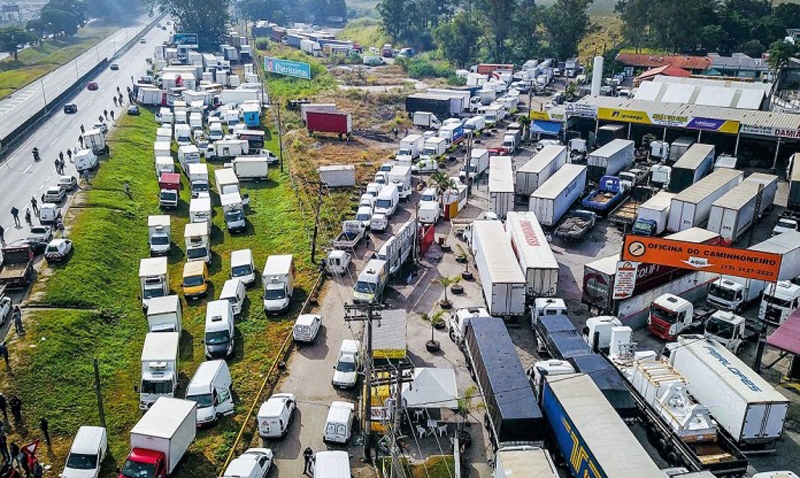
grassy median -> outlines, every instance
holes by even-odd
[[[66,221],[69,236],[75,243],[75,252],[66,264],[43,269],[26,312],[27,337],[11,342],[15,374],[5,384],[5,393],[19,393],[25,402],[24,416],[31,425],[46,415],[56,437],[52,462],[59,468],[78,425],[100,423],[92,383],[92,358],[99,359],[110,444],[109,470],[123,461],[128,451],[128,432],[140,416],[137,393],[132,392],[140,377],[139,357],[147,326],[137,297],[139,259],[148,257],[147,234],[147,215],[161,213],[157,205],[158,187],[154,172],[152,146],[157,128],[152,114],[144,109],[141,117],[122,117],[119,126],[110,133],[112,157],[103,162],[90,187],[76,198]],[[230,254],[234,249],[252,248],[259,272],[270,254],[294,253],[297,269],[294,312],[281,318],[266,317],[261,306],[261,279],[249,291],[241,317],[237,319],[236,352],[230,363],[238,405],[233,418],[223,418],[216,427],[200,432],[178,475],[182,476],[215,476],[275,355],[287,335],[299,306],[313,283],[316,269],[310,265],[307,227],[313,227],[313,219],[302,214],[288,176],[270,170],[270,180],[255,184],[243,182],[243,191],[251,193],[247,232],[232,236],[226,230],[217,195],[212,193],[213,215],[211,281],[208,298],[184,304],[180,362],[181,395],[198,364],[204,360],[202,341],[206,302],[217,297],[225,280],[229,278]],[[173,252],[169,257],[170,282],[173,293],[179,294],[183,262],[183,229],[188,220],[189,189],[184,180],[179,207],[172,215]],[[130,182],[132,199],[124,195],[123,182]],[[37,434],[22,430],[26,438]]]

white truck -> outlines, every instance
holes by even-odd
[[[572,205],[583,194],[587,180],[587,166],[572,164],[565,164],[557,171],[543,184],[538,187],[530,197],[529,210],[535,213],[541,225],[548,226],[555,226]]]
[[[220,196],[225,194],[234,193],[240,193],[240,185],[239,180],[235,172],[232,168],[220,168],[215,170],[214,174],[215,176],[215,184],[217,192]]]
[[[588,175],[589,179],[594,180],[599,180],[602,176],[607,175],[615,176],[621,171],[628,168],[634,162],[634,152],[635,146],[633,141],[620,139],[616,139],[587,155]]]
[[[161,297],[169,294],[168,266],[166,257],[158,257],[156,258],[146,258],[140,260],[139,274],[140,286],[140,296],[144,309],[148,309],[149,299],[156,297]]]
[[[208,168],[207,163],[200,163],[198,159],[198,162],[188,164],[188,168],[187,173],[190,184],[191,196],[194,199],[203,198],[210,199],[209,193],[210,187]]]
[[[515,194],[528,197],[563,166],[567,163],[568,155],[567,147],[563,146],[547,145],[516,171],[515,176]]]
[[[501,147],[505,152],[507,154],[512,155],[520,145],[522,140],[521,130],[516,129],[514,130],[509,129],[503,137]]]
[[[192,132],[191,127],[187,124],[176,124],[174,128],[174,138],[179,147],[189,145],[192,143]]]
[[[165,255],[169,253],[171,248],[171,217],[168,215],[152,215],[148,217],[148,242],[151,255]]]
[[[342,250],[353,250],[365,235],[366,227],[362,221],[356,220],[347,220],[342,222],[342,230],[332,242],[334,248]]]
[[[190,223],[185,226],[184,236],[186,251],[186,261],[204,261],[207,263],[211,263],[211,252],[210,241],[209,222],[199,222],[197,223]]]
[[[670,350],[669,361],[678,372],[688,380],[688,390],[694,398],[707,407],[718,424],[728,432],[739,446],[768,446],[781,437],[789,406],[789,400],[773,388],[770,384],[721,344],[698,335],[685,335],[677,338],[677,345]]]
[[[120,471],[120,477],[127,478],[141,476],[143,470],[154,478],[164,478],[172,474],[196,436],[196,425],[197,409],[196,402],[171,398],[160,398],[142,417],[132,429],[130,435],[131,451]]]
[[[162,173],[175,173],[175,167],[174,162],[171,156],[156,156],[154,161],[156,176],[159,179]]]
[[[448,327],[448,334],[450,339],[460,347],[463,348],[466,337],[467,330],[472,320],[480,320],[492,317],[484,307],[468,307],[457,309],[450,317]]]
[[[243,202],[241,197],[238,192],[234,192],[220,195],[220,200],[227,228],[231,232],[236,232],[246,230],[246,223]]]
[[[487,305],[487,309],[491,315],[501,317],[520,316],[525,313],[525,303],[526,281],[517,261],[501,221],[474,221],[472,227],[472,252],[481,281],[483,292]]]
[[[198,163],[200,163],[200,150],[194,144],[185,145],[179,146],[178,151],[178,160],[181,167],[184,173],[188,175],[189,171],[188,165]]]
[[[443,155],[444,155],[447,149],[447,141],[445,138],[433,137],[425,140],[422,151],[420,156],[420,160],[437,160]]]
[[[96,169],[99,163],[97,155],[91,149],[82,149],[73,155],[73,159],[76,169],[79,173]]]
[[[489,167],[489,179],[488,183],[489,199],[489,206],[487,210],[504,219],[508,211],[514,211],[514,176],[511,156],[496,156],[491,159]]]
[[[141,370],[139,409],[146,410],[151,407],[159,397],[173,397],[178,384],[178,363],[180,334],[175,332],[146,333],[141,355]]]
[[[411,134],[402,139],[395,158],[399,162],[410,162],[419,157],[423,148],[425,140],[423,136],[418,134]]]
[[[469,162],[459,173],[459,178],[461,182],[465,183],[469,180],[473,181],[487,170],[489,166],[489,150],[482,148],[473,148],[470,152],[470,158]]]
[[[514,478],[522,476],[527,476],[541,478],[558,478],[559,474],[547,450],[543,448],[523,445],[521,446],[502,446],[495,452],[493,478]]]
[[[530,212],[517,212],[509,211],[506,217],[506,228],[511,245],[526,280],[526,294],[529,303],[537,298],[557,296],[558,291],[558,283],[559,265],[552,251],[545,235],[535,215]]]
[[[272,255],[268,257],[262,273],[263,291],[263,306],[266,314],[280,313],[288,309],[293,294],[294,286],[294,270],[293,255]]]
[[[666,228],[669,216],[671,201],[676,195],[665,191],[661,191],[640,205],[637,210],[637,217],[632,226],[632,233],[637,235],[648,236],[657,236],[664,232]]]
[[[441,216],[441,208],[439,203],[433,202],[420,202],[417,213],[420,224],[436,224]]]
[[[99,129],[94,129],[88,130],[83,134],[84,142],[84,147],[90,150],[97,155],[109,153],[109,148],[106,141],[104,133]]]
[[[726,193],[742,182],[744,174],[740,171],[720,168],[677,194],[671,201],[667,230],[671,232],[677,232],[697,226],[702,227],[708,222],[712,204]]]
[[[151,299],[146,315],[148,323],[148,329],[150,333],[165,332],[177,332],[179,335],[182,331],[182,309],[180,299],[177,295],[170,295]]]
[[[198,197],[190,200],[189,213],[190,222],[195,223],[205,222],[211,225],[212,216],[211,197]]]
[[[385,261],[388,267],[388,275],[395,275],[411,256],[414,246],[417,227],[416,221],[412,219],[402,225],[392,237],[387,240],[379,250],[377,256],[378,260]]]
[[[321,182],[325,183],[328,188],[353,187],[356,183],[355,165],[338,164],[336,165],[332,165],[320,166],[318,169],[319,177]]]
[[[413,113],[413,122],[414,126],[423,128],[432,129],[439,129],[442,125],[438,118],[431,112],[426,112],[418,111]]]
[[[720,234],[724,245],[730,245],[738,239],[757,222],[760,218],[773,203],[777,189],[778,176],[759,173],[754,173],[739,184],[712,203],[708,223],[706,229]],[[758,210],[755,209],[758,202]]]
[[[243,139],[224,139],[209,144],[205,152],[206,159],[222,160],[233,159],[240,156],[249,154],[249,144],[247,140]]]
[[[232,162],[232,168],[239,180],[244,181],[260,181],[268,179],[268,169],[269,161],[267,157],[261,156],[244,156],[240,157],[236,157]]]
[[[738,355],[745,342],[756,338],[760,332],[755,325],[750,326],[745,318],[728,311],[718,310],[707,319],[705,324],[704,335],[707,339],[712,339],[720,343],[735,354]]]
[[[759,319],[775,324],[782,324],[796,310],[800,307],[800,286],[792,282],[783,280],[776,283],[770,283],[765,286],[759,310]]]
[[[403,164],[395,164],[387,175],[388,184],[394,184],[397,186],[398,194],[400,199],[407,199],[412,193],[412,185],[411,181],[412,171],[411,165]]]

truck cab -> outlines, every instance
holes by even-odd
[[[484,307],[470,307],[456,310],[455,314],[451,314],[450,318],[448,335],[452,341],[462,347],[466,337],[467,329],[471,321],[486,318],[491,318],[489,313]]]
[[[759,319],[775,324],[782,324],[800,305],[800,286],[788,281],[780,281],[776,284],[772,283],[766,285],[763,294],[761,303],[759,309]]]
[[[244,211],[243,202],[239,193],[237,192],[220,195],[220,200],[224,215],[226,225],[230,233],[231,232],[236,232],[245,230],[247,226]]]
[[[223,358],[227,358],[233,355],[234,349],[234,315],[231,304],[228,300],[218,300],[207,303],[204,338],[204,343],[205,355],[207,359]]]
[[[387,265],[386,261],[375,259],[371,259],[365,266],[363,270],[359,273],[356,284],[354,286],[354,302],[359,303],[375,303],[380,301],[385,286],[387,281]]]
[[[167,257],[159,257],[157,258],[145,258],[140,261],[139,275],[140,283],[140,297],[142,301],[143,308],[147,309],[149,302],[151,298],[166,296],[169,292]]]
[[[731,312],[719,310],[710,316],[706,323],[704,333],[704,337],[714,339],[736,354],[738,354],[744,342],[748,337],[745,318]]]
[[[674,340],[676,336],[693,324],[694,308],[691,302],[675,295],[667,293],[656,298],[651,305],[648,317],[648,331],[652,334],[669,341]]]
[[[771,236],[776,236],[785,232],[792,231],[796,231],[800,230],[800,222],[796,218],[790,217],[781,217],[776,224],[772,231]]]
[[[649,237],[656,235],[657,227],[658,226],[655,220],[642,218],[637,218],[634,222],[632,226],[632,233],[635,235],[639,235]]]
[[[758,297],[763,289],[763,282],[734,277],[720,277],[709,287],[708,296],[708,302],[714,306],[724,310],[739,312],[743,309],[746,304]]]
[[[568,309],[563,299],[557,298],[536,298],[531,309],[531,323],[533,329],[539,317],[550,316],[568,316]]]
[[[348,252],[340,250],[332,250],[326,260],[326,271],[332,275],[341,275],[347,272],[350,263],[353,257]]]
[[[184,237],[186,248],[186,255],[187,261],[203,261],[207,263],[211,263],[211,254],[209,234],[209,222],[188,223],[185,227]]]

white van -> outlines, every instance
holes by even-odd
[[[244,249],[240,250],[236,250],[231,252],[231,268],[230,277],[239,279],[247,286],[251,285],[255,282],[256,275],[252,251],[249,249]]]
[[[273,395],[260,406],[257,416],[258,427],[258,431],[261,438],[273,438],[284,437],[288,432],[296,407],[295,395],[291,393],[278,393]]]
[[[107,433],[105,428],[93,426],[81,426],[76,434],[69,452],[64,469],[60,476],[63,478],[97,478],[107,450]]]
[[[205,222],[211,225],[212,213],[211,201],[210,197],[199,197],[190,199],[189,215],[191,223],[200,223]]]
[[[222,139],[224,135],[222,122],[211,122],[209,126],[209,132],[208,137],[210,141],[216,141]]]
[[[234,315],[240,315],[245,298],[245,287],[243,282],[237,278],[225,280],[219,300],[226,300],[231,304],[231,308]]]
[[[355,387],[357,383],[361,359],[361,343],[357,340],[346,340],[342,341],[338,355],[337,364],[333,367],[334,371],[332,381],[332,385],[336,388],[346,389]]]
[[[198,427],[216,423],[219,416],[232,414],[234,410],[234,405],[232,393],[232,379],[227,363],[223,360],[203,361],[196,371],[187,388],[185,399],[197,403],[196,423]]]
[[[344,444],[348,442],[351,437],[354,413],[354,403],[339,401],[335,401],[331,403],[325,425],[323,436],[323,441]]]
[[[204,340],[205,355],[209,359],[220,357],[226,358],[232,356],[234,349],[234,317],[231,305],[227,300],[216,300],[208,303],[207,305]]]
[[[321,323],[322,319],[320,315],[314,314],[302,314],[298,316],[293,327],[293,340],[296,342],[314,343],[321,327]]]
[[[378,194],[375,206],[375,213],[387,215],[387,217],[391,217],[396,211],[399,201],[399,194],[397,186],[393,183],[388,185],[384,186]]]
[[[350,457],[346,451],[332,451],[319,451],[314,455],[313,474],[313,478],[351,478]]]

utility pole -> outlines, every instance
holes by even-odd
[[[318,198],[317,203],[315,209],[315,217],[314,228],[312,237],[311,254],[311,263],[316,265],[316,245],[318,234],[319,221],[319,217],[323,196],[324,187],[328,184],[321,182],[309,182],[309,184],[314,184],[318,185]]]
[[[376,386],[395,386],[393,402],[391,436],[390,452],[392,464],[391,469],[390,478],[404,478],[406,477],[401,458],[400,449],[398,443],[402,421],[402,384],[413,382],[413,375],[414,365],[409,361],[405,360],[395,366],[393,365],[379,368],[373,371],[379,376],[370,381]]]
[[[278,131],[279,141],[279,154],[280,170],[282,174],[284,171],[284,165],[283,142],[283,132],[281,116],[281,107],[280,101],[275,105],[276,109],[276,115]]]
[[[465,163],[465,169],[467,184],[467,190],[466,192],[467,200],[470,198],[471,194],[472,178],[470,173],[471,163],[471,156],[473,140],[474,131],[469,131],[467,139],[467,147]]]
[[[755,229],[755,224],[759,217],[762,201],[764,185],[760,183],[758,185],[758,190],[756,198],[756,202],[754,208],[751,226],[750,228],[748,242],[748,248],[752,245],[753,238],[753,234]]]
[[[380,312],[388,307],[384,304],[380,303],[371,303],[367,304],[345,304],[345,322],[366,322],[366,338],[367,350],[365,362],[365,384],[366,388],[365,395],[365,416],[362,422],[364,429],[364,457],[366,462],[372,463],[371,442],[371,432],[370,428],[371,418],[371,410],[372,406],[371,402],[372,352],[372,324],[374,320],[380,320],[381,317]]]
[[[99,366],[98,359],[94,357],[93,361],[94,377],[94,388],[98,404],[98,408],[100,421],[102,427],[106,428],[106,422],[103,403],[99,370]]]

